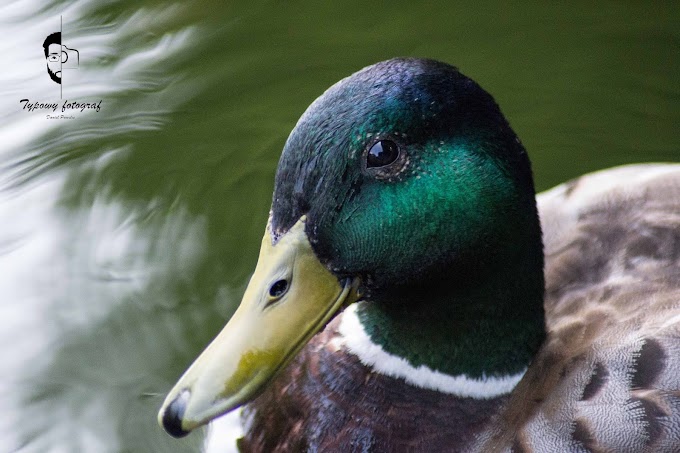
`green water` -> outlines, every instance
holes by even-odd
[[[169,438],[155,423],[156,412],[166,391],[228,319],[254,266],[269,207],[276,164],[285,139],[303,110],[332,83],[371,63],[396,56],[423,56],[453,63],[493,94],[532,157],[539,191],[583,173],[624,163],[680,160],[680,2],[598,2],[491,4],[476,2],[394,2],[390,4],[252,1],[248,2],[190,1],[176,3],[147,0],[112,2],[14,2],[0,10],[0,23],[7,37],[3,48],[23,64],[5,70],[2,105],[0,191],[0,259],[3,326],[0,331],[9,358],[0,381],[3,413],[10,415],[0,426],[0,444],[20,452],[71,451],[166,452],[200,451],[201,433],[180,441]],[[75,120],[46,120],[43,113],[21,111],[20,98],[47,99],[55,96],[43,70],[41,41],[63,14],[64,40],[80,50],[80,69],[64,76],[64,98],[103,100],[101,112],[78,114]]]

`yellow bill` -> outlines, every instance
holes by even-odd
[[[225,327],[180,379],[167,396],[159,412],[159,423],[173,436],[180,437],[215,418],[253,399],[264,387],[333,316],[342,306],[357,301],[356,281],[347,280],[341,283],[315,256],[305,232],[305,217],[303,217],[274,245],[267,226],[262,243],[258,263],[239,307]]]

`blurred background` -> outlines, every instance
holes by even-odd
[[[2,349],[0,372],[0,452],[199,452],[203,445],[202,431],[181,440],[170,439],[156,424],[156,413],[166,391],[230,317],[253,267],[269,209],[277,159],[287,136],[304,109],[331,84],[366,65],[395,56],[427,56],[454,64],[493,94],[530,153],[539,191],[586,172],[626,163],[680,160],[680,3],[606,1],[483,3],[478,1],[398,2],[369,5],[365,2],[194,0],[57,1],[9,0],[0,5],[0,48],[5,67],[0,76],[0,341]],[[59,27],[63,21],[63,43],[80,51],[80,68],[63,73],[63,95],[46,74],[42,41]],[[45,111],[21,110],[24,97],[33,101],[102,100],[101,111],[76,112],[73,120],[47,120]]]

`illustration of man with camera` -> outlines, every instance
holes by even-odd
[[[48,35],[43,44],[44,52],[47,63],[47,72],[51,79],[56,83],[61,84],[62,74],[62,70],[68,61],[68,68],[77,68],[79,61],[79,52],[75,49],[71,49],[66,46],[61,44],[61,32],[56,32]]]

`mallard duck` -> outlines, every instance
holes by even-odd
[[[538,209],[528,155],[492,97],[473,81],[448,64],[425,59],[394,59],[369,66],[332,86],[307,109],[288,138],[278,166],[272,205],[257,266],[239,308],[220,334],[172,388],[158,415],[161,424],[173,436],[181,436],[242,405],[247,428],[238,445],[244,451],[470,451],[559,452],[586,451],[680,451],[680,165],[629,166],[585,176],[538,196]]]

